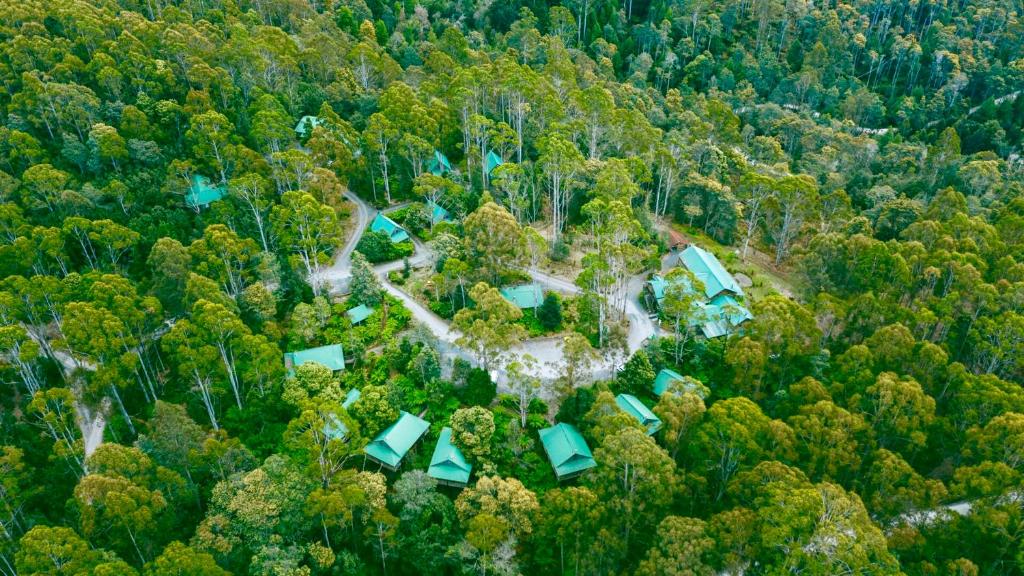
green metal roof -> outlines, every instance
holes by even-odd
[[[681,263],[695,275],[705,286],[706,298],[711,299],[725,291],[742,296],[743,292],[739,285],[733,277],[713,254],[695,245],[689,245],[679,256]]]
[[[728,294],[720,294],[704,306],[701,330],[706,338],[714,338],[729,334],[738,326],[747,321],[754,318],[749,310]]]
[[[336,414],[332,414],[324,428],[324,433],[330,440],[344,440],[348,434],[348,427]],[[357,389],[353,388],[347,393],[345,398],[342,403],[342,407],[347,410],[360,398],[361,392]]]
[[[333,344],[284,354],[284,360],[286,368],[291,372],[296,367],[309,362],[316,362],[328,368],[333,371],[343,370],[345,364],[342,346],[341,344]]]
[[[347,393],[345,398],[342,403],[342,408],[349,409],[361,396],[361,390],[354,388]]]
[[[432,158],[428,164],[428,171],[435,176],[440,176],[447,172],[451,172],[451,166],[449,160],[442,152],[435,150]]]
[[[616,396],[616,402],[621,409],[635,418],[643,425],[647,428],[648,435],[653,435],[661,428],[662,422],[652,411],[637,398],[632,395],[623,393]]]
[[[450,216],[449,212],[439,205],[432,201],[428,201],[427,206],[430,211],[430,217],[432,224],[438,224],[439,222],[449,220]]]
[[[685,377],[670,369],[664,368],[656,376],[653,386],[654,393],[660,396],[668,390],[673,381],[682,382],[688,391],[692,391],[703,397],[703,395],[698,387],[694,386],[690,383],[688,383]]]
[[[531,309],[539,307],[543,301],[544,296],[542,288],[537,283],[532,283],[515,286],[511,286],[500,289],[500,294],[507,300],[522,309]]]
[[[312,132],[313,129],[323,124],[323,120],[317,116],[307,115],[301,118],[295,126],[294,130],[298,135],[303,137]]]
[[[659,305],[663,299],[666,291],[670,285],[677,284],[684,284],[687,291],[692,292],[693,289],[689,278],[682,276],[677,277],[671,280],[656,274],[647,282]]]
[[[186,195],[186,204],[192,208],[196,208],[206,206],[215,201],[222,199],[226,194],[224,187],[212,185],[210,179],[204,176],[196,174],[192,178],[188,193]]]
[[[375,310],[363,304],[361,304],[347,311],[346,313],[350,320],[352,325],[356,325],[367,319]]]
[[[406,230],[382,213],[378,213],[371,224],[371,230],[375,232],[383,232],[387,234],[392,243],[397,243],[410,239],[409,235]]]
[[[486,171],[489,176],[497,167],[502,165],[504,162],[500,156],[491,149],[486,156]]]
[[[466,460],[460,450],[451,441],[452,431],[450,427],[444,427],[441,431],[433,453],[428,471],[428,475],[443,482],[455,484],[464,485],[468,483],[472,467]]]
[[[584,439],[577,429],[568,423],[559,423],[551,427],[540,430],[539,434],[546,453],[558,479],[562,479],[576,475],[596,466],[591,452]]]
[[[412,447],[419,440],[429,427],[429,423],[418,417],[402,410],[398,420],[382,432],[364,448],[364,452],[373,459],[391,469],[397,469],[403,458]]]

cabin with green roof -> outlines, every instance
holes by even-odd
[[[521,309],[536,309],[542,304],[544,297],[543,290],[539,284],[534,283],[505,287],[500,289],[500,294],[507,300]]]
[[[452,171],[451,165],[447,157],[443,153],[436,149],[433,156],[428,164],[428,171],[435,176],[441,176]]]
[[[488,176],[490,176],[495,169],[505,163],[504,162],[500,155],[499,155],[491,149],[486,156],[486,164],[485,169]]]
[[[419,440],[429,428],[429,423],[422,419],[403,410],[398,420],[382,432],[364,448],[365,455],[388,470],[395,471],[399,468],[403,459],[409,451]]]
[[[564,423],[559,423],[551,427],[542,429],[539,433],[542,444],[558,480],[562,481],[573,478],[596,466],[596,462],[586,442],[578,430],[570,424]]]
[[[344,369],[345,365],[345,360],[341,344],[333,344],[292,352],[284,353],[284,362],[286,370],[290,376],[294,373],[294,369],[308,362],[316,362],[326,367],[332,371],[339,371]]]
[[[382,232],[386,234],[392,243],[399,243],[410,239],[408,232],[398,224],[382,213],[378,213],[371,224],[370,229],[375,232]]]
[[[693,287],[688,277],[684,276],[680,276],[670,279],[664,277],[658,274],[654,274],[647,282],[645,286],[645,292],[647,308],[652,311],[656,311],[660,309],[662,302],[669,287],[675,285],[679,284],[683,285],[686,292],[693,293]]]
[[[345,440],[348,434],[348,428],[336,414],[330,414],[329,421],[324,428],[324,434],[331,440]],[[353,388],[347,393],[345,398],[342,403],[342,407],[347,411],[361,396],[360,390]]]
[[[298,136],[303,137],[303,138],[312,133],[313,129],[323,124],[323,120],[316,116],[310,115],[306,115],[299,120],[294,129]]]
[[[443,221],[451,220],[450,213],[445,209],[433,201],[432,200],[425,203],[430,213],[429,218],[430,216],[431,225],[435,225]]]
[[[647,430],[647,435],[654,435],[662,426],[662,421],[644,404],[635,396],[623,393],[617,396],[615,400],[617,404],[623,411],[637,419]]]
[[[226,194],[226,189],[222,186],[214,186],[208,177],[196,174],[192,176],[188,192],[186,194],[186,204],[194,210],[198,210],[210,204],[215,201],[221,200]]]
[[[366,320],[374,311],[374,309],[369,307],[364,304],[361,304],[345,312],[353,326],[357,325]]]
[[[732,333],[735,328],[754,318],[750,311],[729,294],[720,294],[703,306],[702,317],[698,319],[702,333],[707,338],[715,338]]]
[[[467,462],[460,449],[451,442],[452,432],[451,427],[443,427],[434,450],[428,470],[428,475],[437,480],[440,485],[459,487],[465,487],[469,482],[472,466]]]
[[[704,392],[697,386],[678,373],[668,368],[663,368],[657,375],[653,384],[653,390],[656,395],[660,396],[666,392],[674,382],[680,382],[687,391],[693,391],[703,398]]]
[[[708,301],[721,294],[728,293],[742,297],[744,293],[734,277],[730,274],[713,254],[695,245],[690,245],[679,254],[679,262],[698,278],[703,284],[705,289],[705,296]]]

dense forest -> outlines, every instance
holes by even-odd
[[[567,0],[563,3],[534,0],[0,0],[0,576],[313,576],[371,574],[888,575],[1023,575],[1024,566],[1024,5],[1020,0]],[[715,280],[675,265],[695,245],[741,280],[714,335],[701,327]],[[424,426],[391,463],[375,449],[392,449],[403,426]],[[576,452],[558,463],[549,435],[565,432]],[[433,473],[440,461],[472,477],[454,486]]]

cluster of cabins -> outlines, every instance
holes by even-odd
[[[715,338],[729,334],[738,327],[754,317],[742,303],[744,292],[736,280],[713,254],[695,245],[690,245],[678,254],[678,265],[686,269],[704,285],[703,295],[699,293],[687,277],[678,278],[673,281],[657,274],[651,277],[645,287],[645,298],[648,309],[654,311],[660,310],[666,291],[674,282],[683,284],[684,289],[697,296],[699,312],[690,318],[689,323],[690,327],[698,328],[706,338]]]
[[[575,427],[567,423],[558,423],[539,431],[540,440],[558,481],[571,479],[596,466],[596,462],[586,441]],[[391,471],[399,469],[405,457],[426,433],[431,424],[418,416],[402,410],[397,420],[380,433],[364,447],[364,453],[367,459]],[[440,484],[455,487],[465,487],[470,480],[472,466],[452,440],[452,429],[445,426],[440,432],[428,469],[428,474]],[[344,370],[345,360],[340,343],[285,354],[284,361],[289,374],[293,374],[296,367],[308,362],[317,362],[334,371]],[[663,423],[640,399],[633,395],[622,393],[614,399],[619,408],[637,420],[645,429],[648,435],[653,435],[661,429]],[[687,386],[684,377],[669,369],[662,369],[653,383],[653,391],[659,396],[669,391],[675,381]],[[343,440],[347,435],[349,429],[337,417],[325,427],[324,432],[329,438]],[[346,395],[341,406],[347,410],[360,398],[359,389],[352,389]]]

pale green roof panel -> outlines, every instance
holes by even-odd
[[[392,243],[397,243],[410,239],[409,235],[405,229],[382,213],[378,213],[371,224],[371,230],[375,232],[383,232],[388,236]]]
[[[439,205],[432,201],[428,201],[427,206],[430,211],[430,219],[433,224],[437,224],[442,221],[450,220],[450,215],[448,211]]]
[[[349,318],[352,325],[356,325],[367,319],[375,310],[363,304],[361,304],[345,312]]]
[[[639,399],[632,395],[623,393],[616,396],[616,402],[621,409],[635,418],[643,425],[647,428],[648,435],[652,435],[658,431],[662,425],[662,421],[644,404]]]
[[[345,398],[342,403],[342,408],[349,409],[361,396],[361,390],[354,388],[347,393]]]
[[[725,291],[742,296],[744,292],[734,278],[713,254],[695,245],[689,245],[679,256],[681,263],[689,270],[704,284],[706,297],[710,299]]]
[[[428,471],[428,475],[443,482],[464,485],[468,483],[471,474],[472,466],[467,462],[460,449],[451,442],[452,432],[451,427],[443,427],[434,450]]]
[[[211,182],[209,178],[197,174],[192,177],[190,186],[186,196],[186,204],[192,208],[204,207],[215,201],[222,199],[227,194],[223,186],[214,186]]]
[[[653,386],[654,393],[659,396],[666,392],[671,384],[675,381],[684,383],[686,389],[694,392],[703,397],[701,390],[687,381],[683,376],[668,368],[664,368],[656,376]]]
[[[364,452],[370,457],[391,469],[396,469],[410,449],[423,435],[429,427],[429,423],[418,417],[402,410],[398,420],[382,432],[364,448]]]
[[[539,307],[543,301],[544,296],[542,288],[535,283],[505,287],[500,290],[501,295],[507,300],[522,309],[531,309]]]
[[[317,116],[307,115],[302,117],[296,125],[294,130],[298,135],[303,137],[312,132],[313,129],[323,124],[323,120]]]
[[[502,157],[492,150],[490,150],[486,157],[486,171],[489,176],[493,171],[495,169],[505,163],[501,158]]]
[[[296,367],[309,362],[316,362],[328,368],[333,371],[343,370],[345,363],[342,346],[341,344],[334,344],[287,353],[284,354],[285,367],[290,371]]]
[[[559,423],[554,426],[540,430],[539,434],[546,453],[558,479],[562,479],[580,474],[586,470],[595,467],[596,463],[589,448],[584,439],[577,429],[568,423]]]
[[[428,171],[435,176],[440,176],[447,172],[451,172],[451,165],[447,157],[442,152],[435,150],[433,156],[428,164]]]

